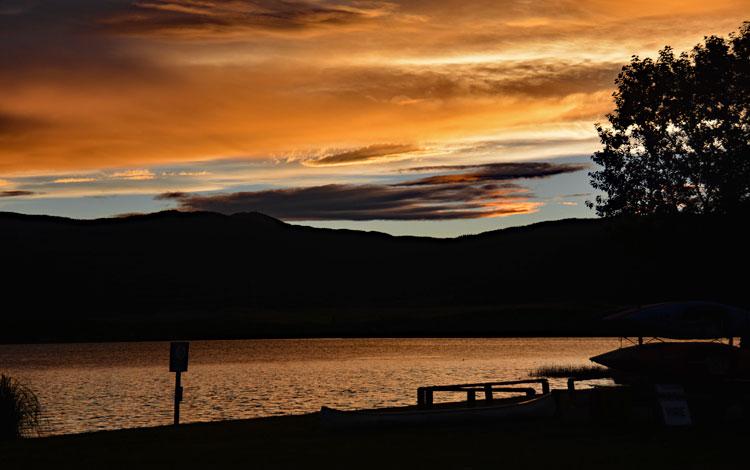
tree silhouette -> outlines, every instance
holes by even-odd
[[[609,125],[596,124],[603,148],[595,153],[591,159],[602,168],[589,173],[592,186],[606,194],[586,203],[601,216],[690,213],[732,213],[750,207],[750,22],[746,22],[738,31],[725,38],[713,36],[707,37],[689,53],[675,55],[671,47],[664,47],[656,60],[634,56],[629,64],[624,66],[615,82],[617,89],[613,94],[616,108],[608,117]]]

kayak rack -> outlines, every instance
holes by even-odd
[[[550,390],[548,380],[543,378],[539,379],[531,379],[511,381],[492,382],[461,384],[445,385],[421,387],[417,388],[417,406],[424,408],[432,407],[434,392],[461,392],[466,393],[468,406],[475,406],[477,393],[484,393],[485,401],[493,401],[493,392],[504,393],[524,393],[528,397],[536,396],[537,391],[532,387],[511,387],[516,385],[533,384],[540,384],[542,389],[542,394],[548,394]]]

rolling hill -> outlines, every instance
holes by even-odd
[[[624,306],[665,300],[704,299],[750,306],[747,283],[749,255],[741,218],[698,217],[562,220],[450,239],[390,236],[381,233],[320,229],[288,224],[255,212],[227,216],[214,213],[169,211],[154,214],[85,221],[53,217],[0,213],[0,243],[3,274],[0,341],[7,342],[335,336],[467,336],[603,334],[598,318]]]

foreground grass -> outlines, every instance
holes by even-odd
[[[750,431],[742,429],[687,429],[639,428],[616,425],[603,427],[556,423],[506,423],[497,426],[477,428],[396,429],[337,432],[320,430],[317,414],[310,415],[186,425],[177,428],[165,427],[117,431],[54,437],[0,443],[0,469],[67,468],[174,468],[187,469],[226,468],[345,468],[349,469],[428,468],[578,468],[714,468],[731,463],[741,454]]]

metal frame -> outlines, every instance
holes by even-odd
[[[475,406],[477,392],[484,393],[486,401],[493,401],[493,392],[506,393],[522,393],[529,397],[535,396],[538,392],[532,387],[507,387],[512,385],[535,384],[540,384],[542,389],[542,394],[546,394],[550,393],[550,389],[548,379],[533,379],[510,381],[459,384],[421,387],[417,388],[417,403],[419,407],[429,408],[433,403],[434,392],[461,392],[466,393],[468,406]]]
[[[632,345],[640,345],[652,343],[657,342],[665,343],[670,341],[666,341],[660,337],[644,337],[640,336],[638,337],[634,337],[637,340],[631,339],[632,337],[624,336],[619,337],[620,343],[620,348],[624,347],[623,346],[623,339]],[[708,340],[698,340],[701,341],[715,343],[727,344],[734,347],[734,337],[728,337],[726,343],[724,342],[725,338],[721,337],[722,338],[715,338]],[[645,342],[644,338],[646,338]]]

